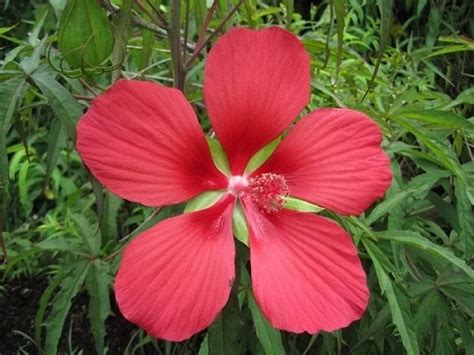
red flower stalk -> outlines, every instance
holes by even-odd
[[[379,127],[363,113],[347,109],[322,109],[311,112],[292,127],[268,160],[254,172],[244,173],[247,163],[256,152],[282,134],[308,103],[310,94],[310,59],[303,46],[295,36],[277,27],[256,31],[239,28],[230,31],[216,42],[209,54],[205,68],[204,96],[211,123],[229,161],[232,176],[226,176],[217,169],[212,159],[206,139],[191,106],[180,91],[148,82],[121,80],[95,100],[79,123],[77,147],[83,160],[98,180],[112,192],[126,199],[150,206],[177,204],[210,190],[224,190],[224,196],[211,207],[164,220],[134,239],[125,249],[115,283],[116,298],[124,316],[156,337],[174,341],[182,340],[209,326],[227,302],[235,275],[235,248],[232,236],[232,210],[237,200],[242,204],[248,225],[252,285],[256,300],[266,318],[277,328],[299,333],[337,330],[360,318],[366,308],[369,296],[365,274],[350,236],[334,222],[316,214],[293,211],[284,208],[284,198],[288,195],[305,200],[344,215],[361,213],[383,194],[391,182],[390,162],[380,147],[382,136]]]

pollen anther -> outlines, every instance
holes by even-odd
[[[288,186],[284,177],[280,175],[271,173],[265,173],[249,179],[249,186],[251,199],[260,211],[267,213],[276,212],[283,208],[284,202],[284,197],[288,196],[289,192]]]

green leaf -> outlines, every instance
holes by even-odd
[[[364,95],[362,99],[363,101],[371,89],[375,81],[385,49],[389,43],[390,37],[390,30],[393,1],[391,0],[377,0],[377,5],[379,9],[380,13],[381,20],[380,33],[380,42],[378,54],[376,63],[367,90]]]
[[[128,41],[130,29],[131,9],[132,11],[133,0],[124,0],[116,17],[114,22],[115,42],[112,55],[112,63],[117,66],[112,75],[112,82],[115,82],[121,75],[121,64],[126,56],[126,46]]]
[[[85,250],[76,244],[71,241],[67,239],[61,238],[55,238],[53,239],[47,239],[35,244],[35,248],[36,247],[42,250],[57,252],[57,251],[68,252],[75,254],[76,253],[80,253],[84,254]]]
[[[66,138],[62,123],[57,119],[52,122],[49,134],[48,140],[47,161],[45,177],[45,186],[51,177],[54,170],[57,164],[61,149],[65,146],[66,142]]]
[[[266,355],[285,355],[285,350],[282,341],[280,332],[271,326],[269,322],[265,319],[257,305],[251,292],[249,290],[248,295],[248,305],[251,312],[257,337],[264,350]]]
[[[82,107],[67,89],[63,86],[46,71],[35,71],[32,76],[35,83],[41,91],[43,95],[47,97],[52,109],[65,128],[68,136],[75,143],[76,133],[75,128],[78,120],[82,114]]]
[[[378,232],[376,234],[378,238],[392,241],[397,243],[414,247],[428,252],[443,259],[459,268],[463,271],[470,277],[474,279],[474,270],[467,265],[465,261],[456,256],[448,249],[431,242],[427,239],[412,231],[400,230],[402,231],[392,231]]]
[[[208,340],[209,354],[223,354],[230,355],[237,354],[237,348],[236,344],[238,332],[239,322],[238,316],[239,312],[238,302],[235,295],[231,295],[230,299],[218,317],[209,328],[208,333]]]
[[[281,140],[281,136],[276,139],[258,151],[249,161],[245,169],[244,174],[245,175],[247,175],[259,168],[270,156],[275,150],[280,142]]]
[[[404,347],[408,355],[413,355],[420,354],[418,343],[416,338],[416,334],[413,328],[413,321],[410,313],[409,302],[405,295],[392,281],[379,262],[376,255],[371,253],[370,249],[367,250],[372,260],[376,273],[381,290],[385,293],[390,307],[393,321],[400,335]]]
[[[372,211],[368,217],[366,221],[369,226],[373,224],[383,216],[393,210],[393,208],[399,204],[400,202],[405,201],[407,197],[412,191],[406,190],[393,195],[386,199],[382,202],[377,205]]]
[[[187,203],[184,210],[185,213],[197,211],[205,209],[211,206],[217,202],[225,193],[224,191],[207,191],[189,200]]]
[[[60,20],[58,36],[59,47],[64,57],[73,70],[74,69],[99,66],[102,63],[109,57],[113,49],[114,41],[112,26],[108,20],[105,10],[98,4],[96,0],[69,0],[63,12]]]
[[[448,109],[456,106],[462,104],[474,105],[474,87],[470,87],[459,94],[456,98],[456,99],[451,102],[446,106],[445,105],[444,109]]]
[[[389,272],[393,275],[397,275],[397,269],[390,260],[376,244],[366,238],[361,238],[362,242],[365,248],[372,259],[376,259],[385,272]]]
[[[474,130],[474,125],[466,119],[462,117],[451,111],[431,110],[403,110],[396,113],[392,118],[396,120],[402,119],[402,120],[406,119],[418,121],[422,123],[426,123],[428,127],[439,128],[461,129]]]
[[[43,54],[44,47],[46,43],[47,37],[44,37],[41,41],[41,42],[36,45],[31,56],[27,57],[26,57],[20,62],[20,66],[25,73],[25,74],[30,75],[33,71],[37,69],[40,63],[40,59],[42,52]]]
[[[423,340],[423,336],[429,331],[431,324],[439,306],[440,299],[440,295],[437,290],[433,289],[428,293],[424,296],[422,300],[418,306],[416,312],[414,316],[414,325],[418,335],[420,342]]]
[[[51,312],[46,321],[46,335],[45,354],[57,354],[58,350],[57,349],[67,315],[71,307],[73,298],[76,296],[84,282],[90,265],[88,261],[81,261],[76,264],[74,268],[64,280],[61,288],[54,299]]]
[[[465,349],[465,354],[474,354],[474,337],[471,331],[471,328],[467,321],[461,316],[456,316],[456,322],[457,328],[461,337],[464,349]]]
[[[100,248],[100,233],[96,232],[93,227],[90,223],[88,219],[83,215],[78,213],[72,213],[71,217],[74,222],[77,231],[77,235],[82,239],[84,245],[87,249],[90,255],[95,257],[99,254]]]
[[[402,128],[403,128],[415,135],[418,140],[434,153],[435,156],[442,166],[449,170],[455,175],[461,179],[465,181],[465,174],[454,153],[447,145],[442,142],[440,142],[437,138],[432,136],[426,131],[421,129],[414,124],[409,121],[405,119],[399,119],[398,122]]]
[[[458,220],[459,228],[458,232],[464,248],[464,252],[467,259],[473,258],[474,254],[474,243],[472,239],[474,235],[474,218],[472,210],[472,206],[469,199],[468,194],[467,196],[468,187],[466,183],[458,178],[456,178],[454,182],[454,188],[456,199],[456,208]]]
[[[96,350],[98,354],[104,354],[104,341],[106,333],[105,322],[111,312],[109,291],[112,280],[110,273],[110,265],[103,261],[97,259],[92,262],[86,280],[86,285],[88,289],[90,297],[89,310],[89,315],[92,333],[94,335]]]
[[[298,199],[293,197],[287,196],[288,197],[284,197],[284,207],[287,209],[294,210],[302,212],[312,212],[316,213],[320,212],[324,210],[325,209],[321,207],[306,201]]]
[[[62,271],[54,276],[49,283],[48,287],[46,289],[43,293],[40,299],[38,309],[35,318],[35,340],[38,345],[42,345],[42,336],[41,334],[43,323],[45,313],[50,300],[56,290],[67,276],[71,269],[70,267],[66,266]]]
[[[200,346],[199,350],[198,355],[209,355],[209,354],[208,335],[206,333],[206,335],[200,345]]]
[[[232,219],[233,223],[233,232],[235,237],[244,244],[248,246],[248,241],[249,235],[247,222],[240,202],[237,201],[234,206]]]
[[[106,191],[105,193],[103,215],[100,222],[102,242],[101,241],[102,245],[106,245],[108,241],[113,241],[117,236],[117,218],[118,212],[124,201],[110,192]]]
[[[232,176],[230,169],[227,157],[222,146],[217,139],[207,137],[207,141],[209,146],[212,158],[217,168],[224,174],[228,176]]]
[[[5,221],[6,214],[6,210],[9,197],[8,191],[9,187],[9,182],[7,148],[7,134],[10,128],[13,115],[22,96],[26,82],[24,77],[17,76],[1,83],[0,88],[0,219]],[[2,228],[0,225],[0,240],[1,242]]]
[[[334,11],[336,20],[337,40],[337,47],[336,68],[337,75],[338,75],[342,57],[343,38],[344,34],[345,20],[346,9],[344,0],[331,0],[334,7]]]

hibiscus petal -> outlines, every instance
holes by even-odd
[[[235,275],[234,263],[235,253],[231,222],[232,199],[227,198],[210,208],[202,211],[180,215],[163,221],[134,239],[125,249],[115,283],[116,298],[121,311],[128,320],[143,328],[153,336],[171,341],[180,341],[188,338],[210,325],[227,302]]]
[[[263,313],[274,327],[297,333],[305,332],[314,333],[322,330],[329,332],[345,327],[362,316],[367,306],[369,296],[365,274],[350,236],[334,222],[314,214],[285,210],[276,213],[260,214],[246,203],[246,212],[250,227],[251,274],[254,295]]]
[[[229,158],[233,175],[241,175],[248,161],[256,152],[283,132],[309,102],[310,88],[310,62],[309,57],[300,41],[292,34],[276,26],[257,31],[243,28],[233,29],[219,39],[210,51],[205,68],[204,83],[205,100],[212,125]]]
[[[213,163],[207,143],[192,108],[180,91],[149,82],[121,80],[94,100],[91,107],[79,122],[77,130],[78,135],[77,148],[84,162],[99,181],[109,190],[126,199],[147,205],[156,206],[179,203],[207,190],[213,190],[227,187],[227,181]]]
[[[296,125],[284,139],[270,158],[255,174],[270,172],[283,175],[286,179],[291,195],[314,203],[342,214],[360,214],[371,205],[374,201],[382,196],[391,183],[392,176],[389,160],[380,147],[382,135],[379,127],[363,113],[348,109],[321,109],[312,112],[300,121]]]

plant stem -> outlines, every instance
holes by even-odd
[[[180,20],[181,0],[171,0],[171,10],[170,23],[169,34],[170,48],[172,57],[173,69],[174,87],[178,88],[179,90],[184,91],[185,77],[185,72],[182,61],[181,43],[180,24]]]
[[[228,14],[222,21],[214,31],[204,40],[200,43],[197,43],[194,52],[191,57],[187,60],[184,66],[184,68],[188,69],[194,60],[199,56],[201,52],[204,48],[216,34],[220,32],[227,22],[242,4],[245,0],[239,0],[239,1],[236,5]]]

